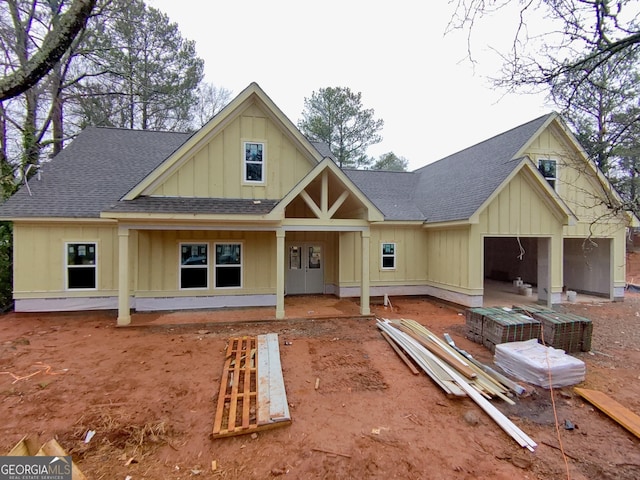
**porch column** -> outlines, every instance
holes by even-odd
[[[276,231],[277,246],[276,259],[277,284],[276,287],[276,319],[284,319],[285,317],[284,299],[285,287],[285,237],[286,233],[283,229]]]
[[[360,315],[371,315],[370,306],[370,230],[367,229],[361,232],[362,253],[362,257],[361,261],[362,265],[361,280],[361,284]]]
[[[119,251],[119,261],[118,300],[118,311],[117,326],[123,326],[129,325],[131,321],[129,291],[129,229],[124,227],[118,227]]]

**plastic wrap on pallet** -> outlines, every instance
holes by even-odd
[[[578,384],[585,379],[586,367],[584,362],[567,354],[562,350],[542,345],[535,339],[525,341],[505,343],[496,345],[494,358],[495,364],[509,374],[525,382],[545,388],[555,387],[561,387]]]

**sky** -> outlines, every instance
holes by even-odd
[[[345,87],[362,94],[362,106],[375,112],[374,117],[383,120],[382,142],[369,148],[366,154],[376,158],[390,151],[409,160],[409,170],[415,169],[550,112],[552,108],[541,94],[509,94],[492,87],[488,77],[498,75],[501,65],[497,51],[507,52],[518,17],[509,18],[509,11],[500,18],[484,18],[473,32],[471,47],[475,64],[467,59],[467,33],[460,31],[445,33],[455,7],[450,1],[380,0],[325,0],[318,2],[299,0],[244,0],[228,1],[192,0],[147,0],[147,4],[166,13],[172,22],[176,22],[184,38],[195,41],[197,53],[205,61],[205,80],[236,95],[255,81],[295,125],[302,116],[305,99],[322,88]]]

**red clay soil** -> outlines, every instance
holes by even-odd
[[[272,309],[134,315],[134,327],[116,328],[114,313],[50,314],[10,314],[0,317],[0,455],[6,452],[27,433],[45,441],[55,436],[89,479],[185,479],[189,478],[262,479],[277,477],[300,479],[550,479],[640,479],[640,441],[572,392],[571,387],[550,391],[530,385],[512,408],[498,399],[492,403],[539,444],[534,454],[520,447],[469,399],[449,399],[425,374],[413,375],[381,337],[372,318],[338,317],[331,312],[356,313],[357,305],[346,299],[287,298],[287,314],[292,317],[319,317],[258,321],[259,317],[272,318]],[[213,439],[211,435],[227,340],[232,337],[278,332],[284,381],[293,424],[251,435]],[[634,412],[640,413],[640,294],[629,294],[623,303],[570,304],[562,308],[590,318],[594,325],[592,352],[575,354],[587,363],[587,377],[582,386],[603,391]],[[450,333],[458,345],[489,364],[492,360],[491,352],[465,338],[464,310],[423,298],[393,298],[393,310],[377,304],[372,313],[381,318],[412,318],[437,334]],[[90,443],[83,441],[88,430],[97,431]],[[577,426],[573,431],[564,429],[565,419]]]

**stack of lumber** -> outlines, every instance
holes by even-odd
[[[569,353],[591,350],[591,342],[593,327],[591,320],[581,316],[569,313],[562,313],[544,309],[533,309],[529,306],[521,306],[513,308],[530,315],[541,323],[540,335],[539,336],[540,341],[545,344]]]
[[[521,311],[504,308],[494,307],[492,308],[471,308],[466,311],[466,322],[469,338],[476,343],[482,344],[494,353],[496,344],[527,340],[540,337],[540,321],[528,314]]]
[[[532,440],[489,402],[490,398],[498,397],[513,405],[513,400],[507,396],[509,389],[521,394],[522,388],[489,369],[485,368],[466,352],[457,348],[453,342],[449,345],[416,321],[404,319],[395,320],[381,319],[377,324],[385,339],[397,349],[410,358],[449,395],[458,397],[467,396],[474,400],[499,426],[523,447],[533,451],[537,444]],[[499,377],[507,381],[502,382]],[[497,375],[492,375],[490,371]]]
[[[252,433],[256,431],[291,424],[291,419],[283,380],[277,334],[272,333],[255,337],[237,337],[229,339],[222,375],[212,437],[224,437]]]

